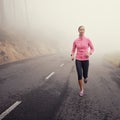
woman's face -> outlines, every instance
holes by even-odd
[[[79,33],[79,35],[84,35],[85,31],[85,27],[83,26],[81,27],[80,27],[78,31]]]

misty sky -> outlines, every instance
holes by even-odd
[[[78,31],[77,33],[78,26],[83,25],[85,26],[86,30],[86,31],[85,35],[90,38],[93,43],[95,47],[96,53],[102,53],[120,50],[120,33],[119,35],[120,29],[120,17],[119,13],[120,9],[120,1],[118,0],[26,0],[27,2],[27,8],[30,28],[34,31],[34,30],[38,30],[38,33],[42,31],[48,38],[51,38],[51,43],[53,39],[66,46],[66,49],[71,50],[72,46],[72,42],[78,37]],[[23,0],[18,1],[15,3],[19,13],[19,8],[23,7]]]

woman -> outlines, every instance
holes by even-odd
[[[79,95],[82,96],[83,96],[84,93],[83,80],[85,84],[86,82],[87,84],[88,79],[88,75],[89,63],[89,59],[90,55],[92,55],[94,51],[94,48],[92,43],[89,38],[85,37],[84,32],[85,34],[85,27],[83,26],[81,26],[78,28],[79,36],[78,38],[74,40],[73,45],[73,47],[71,53],[71,59],[74,60],[74,58],[75,50],[77,49],[76,59],[75,61],[78,78],[78,81],[80,89],[80,91]]]

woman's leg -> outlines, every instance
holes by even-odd
[[[83,85],[83,80],[81,78],[79,81],[78,79],[79,86],[81,91],[83,91],[84,90]]]
[[[81,91],[83,91],[83,86],[82,73],[82,65],[80,60],[76,60],[75,62],[76,64],[76,68],[78,77],[78,81],[79,85]]]
[[[83,74],[84,80],[87,79],[88,77],[89,64],[89,60],[85,60],[87,61],[82,61]],[[87,82],[88,81],[86,81],[86,82]],[[85,82],[85,81],[84,81],[84,82]]]

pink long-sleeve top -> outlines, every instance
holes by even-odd
[[[89,57],[85,56],[88,54],[89,51],[91,55],[94,51],[94,47],[90,39],[85,37],[85,36],[80,37],[80,35],[78,38],[74,40],[72,49],[71,54],[72,55],[74,56],[75,51],[77,48],[76,59],[79,60],[83,60],[81,61],[85,60],[89,60]]]

